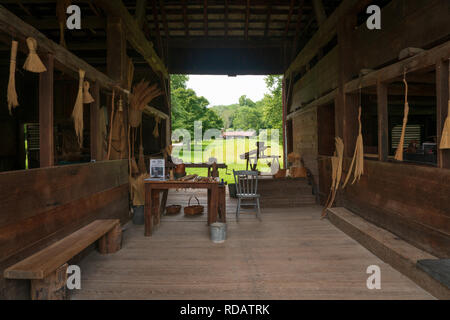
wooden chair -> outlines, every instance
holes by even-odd
[[[238,202],[236,212],[236,218],[239,222],[239,216],[242,205],[254,205],[257,210],[257,218],[261,221],[260,212],[260,196],[257,192],[258,182],[258,171],[237,171],[233,170],[234,177],[236,186],[236,197],[238,198]],[[250,202],[245,203],[243,202],[249,200]]]

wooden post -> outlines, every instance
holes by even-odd
[[[102,254],[109,254],[114,253],[120,250],[121,249],[122,237],[122,231],[120,223],[118,223],[106,234],[98,240],[98,251]]]
[[[55,271],[43,279],[31,280],[31,285],[30,292],[32,300],[65,300],[67,297],[66,282],[67,284],[67,272],[68,264],[66,263],[60,267]]]
[[[386,84],[378,81],[377,86],[377,98],[378,120],[378,156],[380,161],[387,161],[389,153],[389,143],[388,120],[388,89]]]
[[[98,83],[99,82],[95,82],[91,90],[94,101],[90,106],[90,142],[91,156],[91,160],[95,160],[98,161],[102,160],[102,143],[99,130],[99,121],[100,99],[100,87]]]
[[[436,65],[436,82],[437,104],[437,128],[438,160],[438,167],[443,168],[450,169],[450,150],[446,149],[439,149],[439,144],[441,139],[441,135],[447,115],[448,111],[449,89],[449,61],[443,61],[439,59]]]
[[[39,83],[39,116],[40,138],[40,168],[49,167],[54,166],[54,135],[53,130],[54,126],[53,121],[54,106],[53,108],[54,96],[54,58],[52,54],[46,54],[42,60],[48,70],[40,74]]]

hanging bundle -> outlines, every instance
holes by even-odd
[[[132,144],[134,145],[134,140],[132,136],[131,138],[130,131],[133,130],[134,130],[129,124],[128,129],[128,138],[129,142],[128,146],[129,154],[130,174],[132,175],[136,175],[139,173],[139,169],[135,159],[134,150],[132,150],[130,149]]]
[[[450,149],[450,98],[449,96],[448,105],[448,111],[443,130],[441,135],[441,139],[439,147],[441,149]],[[449,60],[449,90],[450,88],[450,58]]]
[[[9,112],[10,114],[12,113],[12,109],[17,107],[19,105],[16,90],[15,80],[16,62],[18,43],[17,41],[12,41],[11,53],[10,64],[10,69],[8,86],[7,93],[7,100]]]
[[[331,207],[334,203],[336,194],[339,188],[342,176],[343,158],[344,148],[344,144],[341,138],[337,137],[335,139],[336,150],[334,155],[331,159],[332,169],[332,183],[330,188],[330,192],[324,208],[322,214],[321,218],[326,217],[327,213],[327,209]]]
[[[79,87],[77,96],[74,108],[72,113],[72,117],[74,121],[74,125],[76,134],[78,139],[79,146],[82,147],[83,143],[83,130],[84,126],[83,119],[83,88],[85,73],[85,71],[80,69],[79,72]]]
[[[127,85],[128,90],[131,90],[132,85],[134,76],[134,66],[131,58],[128,59],[127,77]]]
[[[140,130],[140,142],[139,153],[138,164],[139,170],[142,174],[147,173],[147,171],[145,163],[144,153],[143,140],[142,125],[141,123]]]
[[[153,132],[153,136],[156,138],[160,137],[159,136],[159,125],[161,121],[161,118],[160,117],[156,115],[155,118],[155,126]]]
[[[30,37],[26,39],[26,40],[29,51],[29,54],[27,58],[23,67],[26,70],[31,72],[38,73],[46,72],[47,70],[46,68],[39,57],[36,51],[37,49],[37,42],[34,38]]]
[[[89,104],[95,101],[89,91],[90,87],[90,83],[88,81],[84,81],[83,101],[84,104]]]
[[[162,91],[158,88],[156,84],[149,86],[149,82],[145,82],[143,80],[133,87],[133,91],[130,95],[129,102],[130,102],[129,115],[129,122],[132,127],[137,128],[141,123],[142,117],[142,113],[146,105],[150,102],[155,98],[162,94]]]
[[[118,150],[118,159],[124,159],[127,154],[127,142],[126,129],[124,124],[123,109],[123,100],[120,96],[118,111],[115,120],[114,128],[115,127],[117,132],[113,132],[113,144],[114,151]]]
[[[60,31],[60,45],[66,48],[66,46],[64,32],[66,21],[66,12],[67,8],[71,5],[71,0],[57,0],[56,7],[56,13],[58,20]]]
[[[362,175],[364,171],[364,152],[362,131],[361,116],[361,112],[362,108],[359,105],[358,123],[359,121],[359,133],[357,138],[356,143],[355,149],[351,164],[348,171],[345,181],[342,188],[345,188],[350,178],[351,174],[354,168],[354,174],[353,172],[354,178],[352,184],[359,180]]]
[[[109,136],[108,143],[107,160],[110,160],[111,151],[112,141],[113,123],[115,108],[115,91],[113,88],[112,95],[112,99],[111,112],[110,123]]]
[[[408,84],[406,80],[406,70],[403,77],[403,81],[405,85],[405,94],[404,111],[404,115],[402,128],[400,140],[395,154],[395,160],[399,161],[403,161],[403,153],[405,136],[407,123],[408,121],[409,108],[408,97]]]

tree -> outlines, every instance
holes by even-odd
[[[233,129],[252,130],[256,130],[256,131],[260,129],[261,121],[261,115],[256,108],[246,106],[242,106],[244,107],[239,108],[235,115],[233,119]]]
[[[266,85],[270,92],[270,94],[266,94],[263,99],[263,115],[265,120],[266,128],[277,129],[282,129],[283,116],[282,101],[282,75],[270,75],[265,78]]]
[[[255,103],[245,95],[244,95],[239,98],[239,105],[242,106],[255,107]]]

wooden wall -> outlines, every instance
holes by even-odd
[[[422,166],[365,160],[365,173],[358,184],[347,186],[346,191],[340,191],[337,205],[346,207],[371,222],[392,232],[403,239],[441,258],[450,258],[450,209],[449,205],[450,185],[450,170]],[[331,162],[329,158],[320,165],[321,173],[326,177],[331,177]],[[351,159],[347,158],[344,167],[344,177],[347,172]]]
[[[3,270],[9,266],[65,236],[96,219],[103,218],[119,218],[123,224],[129,219],[128,173],[127,160],[118,160],[101,162],[0,173],[0,299],[29,299],[28,281],[10,280],[3,279]]]

